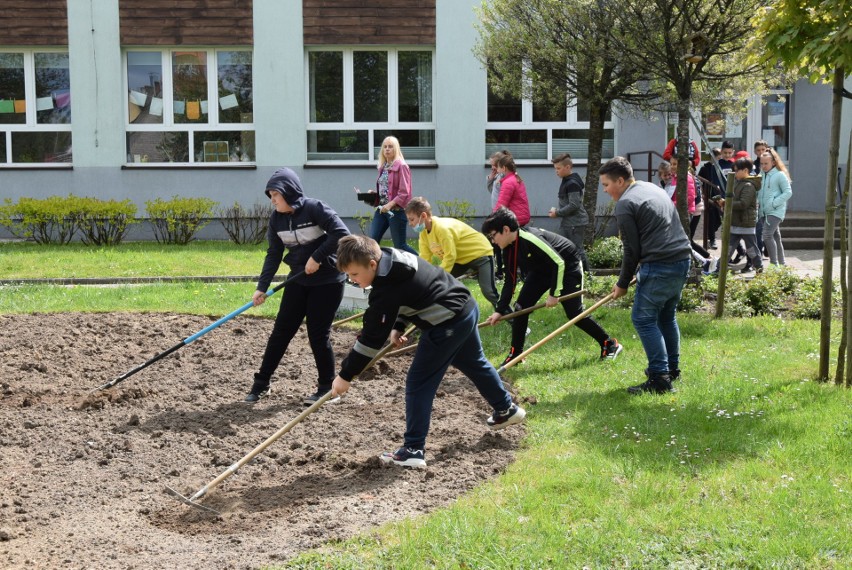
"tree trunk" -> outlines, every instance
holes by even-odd
[[[590,121],[587,154],[587,167],[583,202],[589,218],[590,222],[586,227],[584,235],[584,242],[588,248],[594,239],[596,226],[596,219],[599,177],[598,171],[601,165],[605,116],[611,105],[593,103],[590,107]]]
[[[676,202],[679,215],[682,225],[687,236],[689,236],[690,226],[687,199],[687,177],[689,166],[688,150],[689,146],[689,132],[690,104],[689,100],[681,100],[678,104],[678,117],[676,155],[678,158],[677,183],[676,192],[677,197]]]
[[[850,132],[849,146],[846,167],[846,173],[843,194],[843,202],[846,215],[847,231],[847,236],[852,234],[852,215],[850,215],[849,200],[852,195],[852,157],[852,132]],[[844,307],[844,317],[842,322],[843,330],[843,337],[847,339],[845,347],[846,351],[846,362],[852,362],[852,343],[848,342],[848,333],[852,328],[852,299],[848,295]],[[852,388],[852,365],[846,367],[845,381],[844,385],[848,388]],[[847,284],[852,281],[852,265],[847,258],[847,271],[846,280]],[[839,376],[836,383],[842,383]],[[847,248],[847,255],[849,255],[849,248]]]
[[[840,283],[842,306],[842,310],[841,323],[845,323],[847,318],[848,288],[848,282],[846,277],[847,267],[847,252],[848,238],[846,222],[847,211],[846,204],[848,197],[844,192],[840,205],[838,207],[840,230],[840,273],[839,277]],[[846,353],[848,340],[847,333],[847,328],[844,324],[841,328],[841,336],[839,342],[837,357],[837,364],[835,372],[835,384],[842,384],[845,375]]]
[[[829,377],[830,334],[832,317],[831,310],[833,252],[837,175],[842,103],[842,93],[844,85],[844,67],[838,67],[834,71],[831,128],[828,162],[828,178],[825,199],[825,213],[823,251],[823,261],[820,322],[820,338],[819,345],[820,349],[818,381],[827,381]]]

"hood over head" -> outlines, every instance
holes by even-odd
[[[294,209],[298,209],[303,205],[304,192],[301,185],[300,179],[292,169],[284,167],[276,170],[266,185],[265,194],[271,198],[271,192],[275,191],[281,194],[289,206]]]

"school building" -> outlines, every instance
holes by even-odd
[[[353,189],[374,187],[377,150],[386,134],[397,135],[412,169],[414,193],[433,201],[468,200],[482,217],[491,209],[485,187],[486,159],[495,149],[511,149],[528,188],[533,216],[545,216],[559,187],[549,159],[568,150],[583,176],[588,132],[588,110],[581,101],[556,109],[540,109],[530,101],[501,99],[490,94],[485,70],[473,54],[477,0],[40,0],[0,0],[0,199],[71,194],[133,201],[144,216],[146,200],[176,196],[209,197],[223,206],[265,203],[264,185],[275,168],[288,165],[299,173],[308,195],[328,202],[345,218],[370,214],[368,207],[357,201]],[[831,88],[799,82],[791,92],[776,92],[762,102],[756,98],[747,116],[734,118],[711,114],[699,118],[713,146],[726,138],[750,152],[757,139],[768,139],[787,160],[794,179],[790,210],[823,212],[826,179]],[[676,117],[662,115],[651,121],[614,115],[606,125],[604,157],[629,156],[643,179],[669,140]],[[846,163],[852,104],[845,102],[841,163]],[[556,225],[552,220],[540,219],[543,228]],[[600,205],[609,199],[601,192]]]

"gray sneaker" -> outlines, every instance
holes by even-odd
[[[250,393],[246,396],[244,401],[250,403],[255,403],[269,395],[271,389],[269,385],[263,386],[254,385]]]

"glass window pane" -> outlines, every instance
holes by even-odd
[[[309,53],[309,79],[310,83],[309,104],[309,122],[343,122],[343,53],[339,51],[322,51]]]
[[[399,122],[432,122],[432,52],[418,52],[400,51],[398,58]]]
[[[128,96],[128,122],[136,124],[157,124],[163,122],[162,111],[162,57],[160,52],[127,52]]]
[[[1,131],[0,132],[0,163],[7,163],[7,155],[6,148],[7,150],[6,141],[6,133]]]
[[[252,80],[252,51],[219,51],[217,55],[218,76],[219,118],[219,123],[244,123],[253,121]]]
[[[370,160],[368,144],[368,130],[335,130],[333,131],[307,131],[307,137],[308,151],[307,156],[308,160]]]
[[[25,98],[25,87],[23,53],[0,53],[0,124],[24,124],[26,120],[25,110],[19,102],[16,108],[16,101],[24,102]]]
[[[223,162],[253,162],[255,158],[255,146],[254,131],[234,131],[200,132],[196,131],[194,135],[194,155],[196,163]]]
[[[509,150],[516,159],[547,159],[547,130],[486,130],[486,147],[485,157],[486,161],[494,152],[502,150]]]
[[[72,155],[71,132],[64,131],[62,132],[12,132],[12,163],[72,163]]]
[[[544,90],[538,89],[533,95],[532,108],[533,122],[563,122],[567,121],[567,112],[568,90],[566,85],[556,89],[550,88]]]
[[[388,56],[386,51],[376,52],[356,51],[353,55],[354,114],[354,121],[359,122],[388,122],[388,77],[387,60]]]
[[[189,162],[188,143],[188,131],[160,132],[144,131],[146,132],[127,132],[127,162],[132,163],[140,163]]]
[[[177,124],[182,123],[208,123],[208,114],[209,96],[207,90],[207,53],[203,51],[176,51],[172,53],[173,77],[173,96],[175,104],[174,122]],[[182,113],[177,112],[182,108]]]
[[[70,72],[67,53],[34,53],[34,59],[35,65],[36,115],[38,124],[71,124],[71,116]]]
[[[761,109],[761,131],[755,140],[764,140],[777,151],[782,160],[788,161],[789,129],[789,95],[767,95]]]
[[[374,145],[372,152],[371,159],[377,160],[379,155],[381,142],[388,136],[395,136],[400,142],[401,152],[406,160],[435,160],[435,130],[388,130],[386,131],[375,131],[373,141]]]
[[[520,97],[514,97],[510,95],[497,95],[492,88],[489,74],[488,95],[488,102],[487,120],[490,122],[520,122],[522,119],[522,102]],[[517,75],[518,87],[520,87],[521,76],[519,72]]]
[[[588,159],[588,145],[589,129],[554,129],[552,132],[552,153],[554,157],[567,152],[575,159]],[[614,129],[604,129],[603,135],[602,158],[607,159],[614,157]]]

